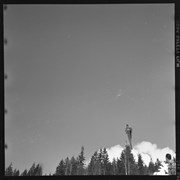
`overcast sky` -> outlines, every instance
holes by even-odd
[[[43,164],[44,173],[54,172],[61,158],[76,156],[80,153],[81,146],[85,146],[85,155],[88,159],[96,150],[102,147],[110,147],[118,144],[125,146],[125,126],[127,122],[133,129],[133,144],[146,141],[156,144],[159,148],[169,147],[175,151],[175,95],[174,88],[175,84],[174,71],[174,4],[153,4],[119,5],[9,5],[4,14],[4,33],[9,42],[5,49],[5,71],[8,75],[5,85],[5,105],[8,110],[5,120],[5,140],[9,146],[5,154],[6,166],[12,162],[14,166],[22,171],[30,166],[35,162]]]

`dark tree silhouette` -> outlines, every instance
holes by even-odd
[[[37,166],[34,162],[33,165],[32,165],[27,173],[27,176],[42,176],[42,168],[40,164],[37,164]]]
[[[5,170],[5,176],[13,176],[13,171],[12,162]]]
[[[158,171],[161,165],[161,163],[158,158],[157,159],[154,165],[155,169],[155,172]]]
[[[120,157],[121,158],[117,160],[117,174],[120,175],[125,175],[126,174],[125,169],[126,163],[125,158],[125,154],[123,150]]]
[[[78,175],[84,175],[85,171],[84,172],[85,168],[84,170],[85,161],[84,152],[84,148],[82,145],[80,154],[77,159],[78,165],[77,172],[78,170]]]
[[[70,161],[71,165],[70,172],[71,175],[77,175],[77,171],[78,163],[75,158],[74,156],[73,156]]]
[[[88,174],[91,175],[100,175],[100,166],[99,157],[97,156],[99,156],[97,151],[95,151],[95,152],[91,158],[90,165],[89,163],[88,170]]]
[[[140,175],[144,175],[145,174],[144,169],[144,167],[142,157],[139,153],[138,156],[138,174]]]
[[[113,175],[117,175],[118,174],[118,170],[117,161],[114,157],[113,159],[111,169],[111,174]]]
[[[20,171],[16,169],[14,169],[13,174],[13,176],[19,176],[20,175]]]
[[[61,160],[59,164],[56,168],[55,175],[65,175],[65,164],[63,160]]]
[[[106,148],[104,148],[102,152],[102,160],[101,164],[102,172],[101,170],[102,174],[103,175],[111,175],[112,174],[111,169],[111,164],[109,160],[108,154]]]
[[[70,175],[70,164],[71,166],[69,158],[67,157],[65,160],[65,175]]]
[[[21,174],[20,176],[27,176],[27,172],[28,172],[26,168]]]
[[[125,146],[127,147],[123,150],[124,154],[124,157],[125,171],[127,175],[137,175],[138,173],[138,167],[135,161],[133,154],[131,152],[131,147],[129,146]]]
[[[150,160],[148,168],[148,174],[150,175],[154,175],[152,174],[156,171],[155,166],[151,158],[151,162]]]

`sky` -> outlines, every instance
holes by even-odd
[[[126,138],[125,129],[127,123],[133,128],[132,142],[133,146],[144,141],[156,144],[158,148],[162,149],[167,147],[175,151],[175,94],[174,89],[175,85],[174,58],[174,4],[138,4],[60,5],[9,5],[4,14],[4,35],[7,39],[8,43],[4,50],[4,67],[8,77],[5,83],[5,106],[8,110],[5,120],[5,142],[9,145],[5,153],[5,165],[7,166],[11,163],[22,172],[25,168],[29,169],[33,162],[42,164],[44,173],[54,173],[55,169],[62,158],[77,156],[84,145],[86,158],[90,158],[95,151],[102,147],[110,148],[119,144],[124,147]]]

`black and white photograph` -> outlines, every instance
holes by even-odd
[[[176,175],[176,135],[175,102],[175,18],[175,3],[160,3],[138,4],[4,4],[3,13],[4,49],[4,106],[5,176],[86,176],[95,175],[104,176],[109,175],[113,176],[134,175],[167,176]]]

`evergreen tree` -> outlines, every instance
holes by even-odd
[[[14,169],[13,174],[13,176],[19,176],[20,175],[20,171],[16,169]]]
[[[33,163],[33,164],[30,168],[27,174],[27,176],[33,176],[34,174],[35,167],[36,167],[35,163]]]
[[[65,175],[70,175],[70,164],[71,166],[69,158],[67,157],[65,160]]]
[[[84,165],[85,161],[84,152],[84,148],[82,145],[80,154],[77,159],[78,161],[78,167],[77,172],[78,170],[78,175],[84,175],[84,167],[85,163]]]
[[[20,171],[18,169],[14,169],[13,171],[12,163],[6,168],[5,172],[5,176],[19,176],[20,175]]]
[[[117,175],[126,175],[126,167],[125,154],[123,150],[121,153],[120,159],[117,159]]]
[[[25,169],[21,174],[21,176],[27,176],[27,169]]]
[[[88,175],[88,167],[86,166],[84,170],[84,175]]]
[[[91,158],[90,163],[88,165],[88,175],[94,175],[94,169],[95,163],[95,159],[94,154]]]
[[[144,175],[148,175],[148,168],[146,164],[144,167]]]
[[[154,165],[155,171],[154,169],[155,172],[158,171],[161,165],[161,163],[158,158],[157,159]]]
[[[13,171],[12,162],[5,170],[5,176],[13,176]]]
[[[152,163],[152,158],[151,161],[149,163],[148,169],[148,173],[149,175],[153,175],[153,174],[155,171],[155,166],[153,162]]]
[[[99,166],[98,170],[99,169],[98,175],[103,175],[104,174],[103,169],[103,151],[101,147],[98,153],[98,158],[97,159]]]
[[[70,170],[70,174],[73,175],[77,175],[77,171],[78,163],[74,157],[75,156],[73,156],[70,161],[71,166]]]
[[[130,167],[130,175],[138,175],[138,164],[135,162],[134,155],[132,159],[130,162],[131,162]]]
[[[91,160],[88,166],[88,175],[100,175],[100,169],[99,156],[97,151],[95,151],[95,152],[91,158]]]
[[[33,165],[32,165],[27,173],[27,176],[42,176],[42,166],[39,164],[36,165],[34,162]]]
[[[93,171],[94,163],[93,156],[92,156],[90,161],[88,165],[88,175],[93,175]]]
[[[56,168],[55,175],[65,175],[65,164],[63,160],[61,160],[59,164]]]
[[[144,173],[144,167],[142,157],[139,153],[138,156],[138,174],[140,175],[144,175],[145,171]]]
[[[113,175],[117,175],[118,174],[117,163],[116,159],[114,157],[113,159],[112,164],[111,168],[112,166],[111,171],[112,176]]]
[[[39,164],[37,164],[34,170],[34,174],[33,172],[34,176],[42,176],[42,166]]]
[[[104,148],[102,152],[102,158],[101,167],[102,171],[101,171],[103,175],[111,175],[112,174],[111,169],[111,164],[109,160],[108,154],[106,148]]]
[[[138,167],[135,161],[133,154],[132,155],[131,150],[129,146],[125,146],[127,147],[123,150],[125,155],[125,159],[124,163],[125,161],[126,174],[129,175],[137,175],[138,173]]]

